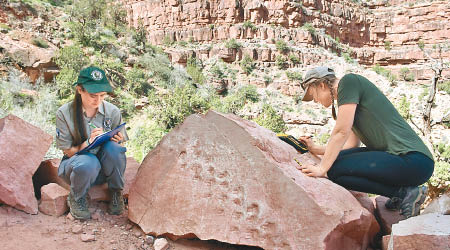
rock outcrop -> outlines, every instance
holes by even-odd
[[[131,188],[129,199],[129,219],[138,224],[146,234],[165,235],[175,238],[196,236],[203,240],[212,239],[233,244],[256,246],[269,249],[364,249],[379,228],[372,214],[362,207],[350,192],[326,179],[307,177],[296,168],[301,164],[315,164],[319,161],[310,154],[300,154],[290,146],[278,139],[274,133],[253,123],[233,115],[227,115],[210,111],[205,116],[191,115],[179,126],[166,135],[154,150],[147,155],[140,167],[136,179]]]
[[[66,200],[68,195],[70,191],[67,190],[55,183],[51,183],[42,187],[41,191],[42,195],[41,200],[39,204],[39,211],[45,214],[55,216],[60,216],[64,214],[68,210],[68,206]]]
[[[185,41],[206,42],[227,40],[232,38],[250,41],[265,41],[269,45],[280,39],[293,42],[298,46],[308,47],[315,45],[338,50],[345,44],[351,48],[351,56],[358,58],[361,64],[372,65],[400,65],[426,62],[428,59],[418,46],[419,41],[425,45],[444,44],[450,36],[450,4],[446,1],[434,1],[429,3],[405,2],[388,3],[384,1],[372,1],[368,3],[356,3],[352,1],[320,0],[316,1],[292,1],[284,0],[264,1],[248,0],[236,1],[232,0],[218,1],[181,1],[165,0],[161,1],[123,0],[128,12],[128,22],[135,27],[142,25],[148,30],[150,42],[161,45],[165,41]],[[264,61],[273,61],[277,52],[274,47],[259,49],[254,45],[255,54],[254,59],[269,55]],[[450,51],[443,53],[444,58],[450,58]],[[322,30],[329,36],[319,33],[318,29]],[[207,50],[206,54],[213,54],[213,52]],[[205,54],[204,50],[198,54]]]
[[[437,250],[450,249],[450,215],[444,215],[437,213],[431,213],[409,218],[393,225],[391,234],[388,245],[388,250],[420,250],[424,249],[431,250]]]
[[[53,138],[49,134],[13,115],[9,115],[0,120],[0,203],[4,203],[31,214],[36,214],[38,211],[38,204],[35,195],[33,186],[32,177],[36,170],[39,166],[51,144]]]
[[[397,223],[401,220],[404,219],[398,210],[394,211],[388,210],[385,206],[386,201],[390,198],[388,198],[383,196],[379,196],[375,198],[376,206],[376,210],[375,210],[377,218],[379,219],[379,223],[381,227],[383,234],[391,234],[392,229],[392,225]]]

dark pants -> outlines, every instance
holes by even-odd
[[[336,160],[327,173],[329,179],[347,189],[391,197],[396,196],[401,186],[417,186],[426,182],[432,175],[434,168],[434,161],[429,158],[425,155],[419,152],[410,152],[400,156],[381,151],[370,151],[366,148],[354,148],[341,151]]]
[[[61,161],[58,171],[58,175],[66,182],[71,185],[71,192],[75,199],[76,200],[86,194],[91,186],[107,182],[110,189],[123,189],[124,183],[124,174],[126,167],[126,155],[125,157],[126,148],[121,146],[115,142],[109,141],[100,146],[102,147],[97,154],[87,153],[79,155],[75,155],[65,160]]]

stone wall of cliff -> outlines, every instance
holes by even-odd
[[[263,1],[259,0],[202,0],[198,1],[192,0],[122,0],[127,7],[129,24],[137,27],[142,25],[148,30],[151,43],[162,44],[165,38],[176,42],[181,40],[204,43],[223,41],[232,38],[256,42],[271,44],[280,39],[294,42],[296,46],[303,47],[320,46],[338,51],[344,48],[353,57],[358,59],[359,63],[366,65],[390,65],[423,64],[427,62],[427,58],[417,44],[422,43],[429,49],[435,44],[444,44],[450,36],[450,3],[446,1],[434,1],[427,3],[414,3],[417,1],[376,1],[369,3],[357,3],[353,1],[323,0],[306,0],[302,1],[282,0]],[[443,58],[450,58],[450,50],[443,54]]]

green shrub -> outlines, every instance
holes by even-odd
[[[145,72],[137,67],[136,66],[127,72],[125,77],[127,81],[127,87],[126,89],[132,93],[135,97],[143,96],[147,96],[152,88],[152,87],[148,82],[148,78]]]
[[[282,115],[277,114],[276,110],[270,105],[268,104],[264,104],[262,108],[262,112],[254,119],[255,122],[261,126],[273,131],[277,133],[285,132],[287,128],[285,123],[281,116]]]
[[[385,69],[378,64],[377,64],[371,69],[374,71],[378,74],[379,74],[387,78],[391,84],[392,85],[394,85],[397,79],[397,77],[389,70]]]
[[[80,47],[76,45],[71,45],[73,46],[67,46],[59,50],[55,59],[55,63],[62,69],[66,68],[71,69],[77,72],[81,70],[81,69],[89,63],[88,59],[85,55],[83,51]]]
[[[410,103],[406,97],[406,96],[403,95],[399,102],[397,106],[397,109],[400,114],[403,118],[407,120],[410,118],[411,118],[410,109]]]
[[[450,160],[450,145],[448,144],[443,143],[439,143],[436,147],[438,152],[439,152],[440,159],[447,162]],[[450,172],[450,169],[449,170]]]
[[[190,84],[186,84],[183,86],[178,86],[171,90],[167,93],[159,96],[154,95],[149,97],[151,104],[153,107],[151,115],[156,119],[161,127],[168,130],[183,122],[186,117],[194,113],[203,113],[209,109],[210,107],[208,100],[199,94],[194,86]]]
[[[63,68],[56,77],[55,79],[55,83],[57,91],[57,93],[60,99],[66,99],[70,97],[71,97],[74,92],[74,88],[73,85],[77,80],[79,72],[74,70],[70,68]]]
[[[41,38],[34,38],[32,41],[33,44],[38,47],[43,48],[48,48],[49,46],[47,42]]]
[[[253,59],[253,58],[246,54],[245,54],[244,58],[239,63],[241,68],[247,75],[251,73],[255,68],[255,63]]]
[[[167,35],[163,38],[163,44],[166,46],[170,46],[174,44],[174,41],[171,36]]]
[[[244,28],[249,28],[254,31],[258,30],[257,29],[257,27],[250,21],[248,20],[244,22],[243,25]]]
[[[280,69],[285,69],[288,65],[286,57],[285,57],[282,55],[278,55],[276,56],[275,65]]]
[[[215,78],[222,79],[226,78],[226,72],[217,64],[216,64],[212,67],[211,68],[211,72]]]
[[[289,70],[285,72],[286,75],[290,81],[302,81],[302,74],[300,72],[296,71],[289,71]]]
[[[289,60],[295,65],[300,63],[300,58],[294,54],[290,54],[289,56]]]
[[[187,72],[191,77],[194,83],[203,84],[204,84],[205,80],[205,78],[202,72],[202,68],[201,63],[200,61],[193,57],[189,57],[187,61],[186,70]]]
[[[408,68],[404,67],[405,68],[401,68],[400,73],[400,78],[406,81],[411,82],[409,81],[413,81],[415,80],[415,76],[414,75]]]
[[[418,47],[422,50],[424,49],[425,45],[424,41],[420,40],[418,43]]]
[[[246,85],[238,89],[239,95],[240,95],[246,100],[248,100],[254,103],[258,102],[260,97],[259,93],[257,91],[257,87],[253,85]]]
[[[429,190],[429,194],[430,198],[437,197],[441,194],[448,192],[450,189],[450,163],[442,161],[439,161],[435,163],[435,168],[433,174],[427,183],[428,185]]]
[[[387,51],[390,51],[391,49],[391,41],[385,41],[384,46]]]
[[[282,53],[286,53],[290,51],[290,48],[287,44],[283,39],[280,39],[276,41],[275,45],[278,51]]]
[[[273,82],[273,78],[272,77],[268,75],[264,75],[263,77],[263,81],[264,81],[266,88],[267,86],[268,85]]]
[[[120,88],[115,88],[114,91],[114,96],[116,96],[112,99],[109,99],[108,101],[120,108],[122,116],[126,120],[133,116],[137,110],[136,111],[135,104],[135,98],[132,94],[125,90]]]
[[[0,79],[0,118],[8,114],[12,114],[43,130],[50,135],[55,136],[55,114],[60,104],[58,101],[57,94],[55,89],[51,84],[42,85],[39,81],[33,85],[28,82],[24,82],[20,77],[21,72],[13,70],[9,72],[9,77],[6,79]],[[46,155],[46,158],[62,158],[62,152],[56,148],[54,141]],[[23,93],[24,88],[26,90],[36,91],[37,95]]]
[[[152,116],[148,116],[146,113],[141,115],[137,116],[129,122],[131,128],[128,132],[130,139],[127,143],[127,154],[130,153],[132,157],[138,161],[138,162],[142,162],[145,156],[158,144],[161,139],[167,132],[155,122]]]
[[[429,90],[428,88],[424,88],[422,92],[419,96],[420,97],[418,97],[421,102],[425,97],[429,95]]]
[[[346,62],[351,64],[355,62],[353,58],[351,57],[349,53],[344,52],[343,54],[342,52],[342,57],[343,55],[344,59]]]
[[[450,95],[450,81],[447,81],[443,82],[439,84],[438,84],[437,88],[438,86],[438,90],[443,91]]]
[[[310,23],[306,23],[301,27],[307,30],[311,35],[315,35],[316,34],[316,30],[314,26]]]
[[[239,87],[235,88],[231,93],[222,99],[214,102],[213,107],[216,110],[220,111],[220,112],[237,114],[245,105],[249,101],[254,103],[259,102],[260,96],[255,85],[246,85]]]
[[[228,40],[225,45],[226,48],[233,49],[240,49],[242,46],[239,42],[235,41],[237,40],[233,38],[229,40]]]

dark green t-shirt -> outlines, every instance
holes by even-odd
[[[420,152],[433,159],[432,155],[424,143],[409,125],[401,116],[392,104],[387,98],[374,84],[364,77],[356,74],[347,74],[340,80],[338,88],[338,106],[350,103],[356,103],[357,106],[352,130],[369,149],[379,151],[384,151],[395,155],[399,155],[414,151]]]

